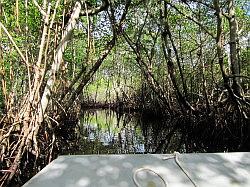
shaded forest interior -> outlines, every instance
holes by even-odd
[[[176,130],[184,134],[179,142],[187,142],[184,152],[250,151],[250,74],[250,5],[248,0],[164,0],[160,1],[152,0],[34,0],[30,1],[26,0],[0,0],[0,158],[0,186],[20,186],[60,154],[69,154],[63,146],[79,149],[80,145],[71,142],[80,119],[86,109],[101,108],[114,110],[118,117],[125,113],[137,115],[144,135],[152,131],[151,141],[156,143],[148,152],[157,153],[166,153]]]

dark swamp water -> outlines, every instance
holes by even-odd
[[[198,152],[213,152],[236,151],[244,151],[245,149],[241,132],[237,132],[232,128],[209,125],[210,120],[202,117],[197,119],[195,124],[190,124],[186,118],[184,119],[180,117],[172,119],[161,118],[153,117],[149,115],[145,115],[138,113],[125,113],[121,114],[111,110],[87,110],[82,113],[80,120],[76,122],[66,121],[62,127],[56,131],[57,143],[57,148],[56,155],[94,154],[130,154],[153,153],[171,153],[175,151],[183,153]]]

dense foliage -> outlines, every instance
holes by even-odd
[[[248,0],[164,0],[160,1],[152,0],[90,0],[86,1],[70,0],[55,0],[51,1],[43,0],[0,0],[0,75],[1,79],[0,94],[0,168],[1,186],[9,184],[14,180],[18,181],[18,174],[22,173],[25,161],[24,155],[38,161],[42,154],[45,155],[44,164],[52,160],[55,143],[54,131],[64,119],[76,118],[82,108],[87,106],[112,107],[118,111],[132,109],[164,116],[170,118],[180,118],[192,128],[199,128],[195,126],[202,121],[202,128],[220,127],[219,131],[226,127],[234,132],[240,147],[248,148],[249,135],[250,97],[249,81],[250,59],[250,6]]]

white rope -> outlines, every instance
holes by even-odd
[[[178,154],[179,155],[181,154],[178,152],[174,152],[172,156],[164,157],[163,160],[165,160],[174,159],[176,164],[177,164],[177,165],[187,177],[193,185],[194,187],[198,187],[198,186],[195,182],[190,176],[189,172],[182,166],[178,158]],[[142,187],[141,186],[138,181],[136,175],[137,177],[137,173],[141,171],[146,170],[151,172],[158,176],[163,182],[165,187],[169,186],[168,185],[166,180],[159,174],[153,170],[149,168],[145,168],[143,167],[138,169],[134,172],[133,177],[134,184],[138,187]]]
[[[174,157],[175,162],[182,171],[187,177],[193,185],[194,187],[198,187],[198,186],[195,182],[190,176],[189,172],[182,166],[178,158],[178,154],[179,155],[181,154],[178,152],[174,152],[173,155],[174,156],[168,157],[163,158],[163,160],[173,159]]]
[[[137,187],[141,187],[141,186],[138,181],[136,176],[138,172],[143,171],[144,170],[149,171],[153,173],[159,177],[163,182],[164,183],[164,187],[165,187],[169,186],[167,185],[167,181],[165,180],[164,179],[161,175],[157,173],[153,170],[149,168],[145,168],[143,167],[138,169],[134,172],[133,179],[133,180],[135,184]]]

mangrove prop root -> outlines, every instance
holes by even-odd
[[[8,132],[1,138],[1,148],[5,147],[5,153],[1,151],[1,161],[2,163],[6,161],[7,160],[6,155],[15,160],[10,164],[9,168],[0,170],[0,182],[0,187],[7,186],[10,184],[13,178],[18,172],[24,153],[26,150],[37,153],[36,157],[38,157],[38,152],[37,137],[37,133],[34,133],[33,128],[34,128],[38,131],[39,128],[38,125],[33,125],[31,122],[28,127],[26,126],[23,127],[22,131],[19,131],[20,135],[13,133],[13,126],[11,127],[10,128]],[[10,136],[17,136],[19,140],[12,142],[9,146],[2,143],[3,142],[11,142]],[[35,151],[32,151],[32,147],[30,146],[35,143]],[[2,176],[1,175],[3,173],[4,173]]]

